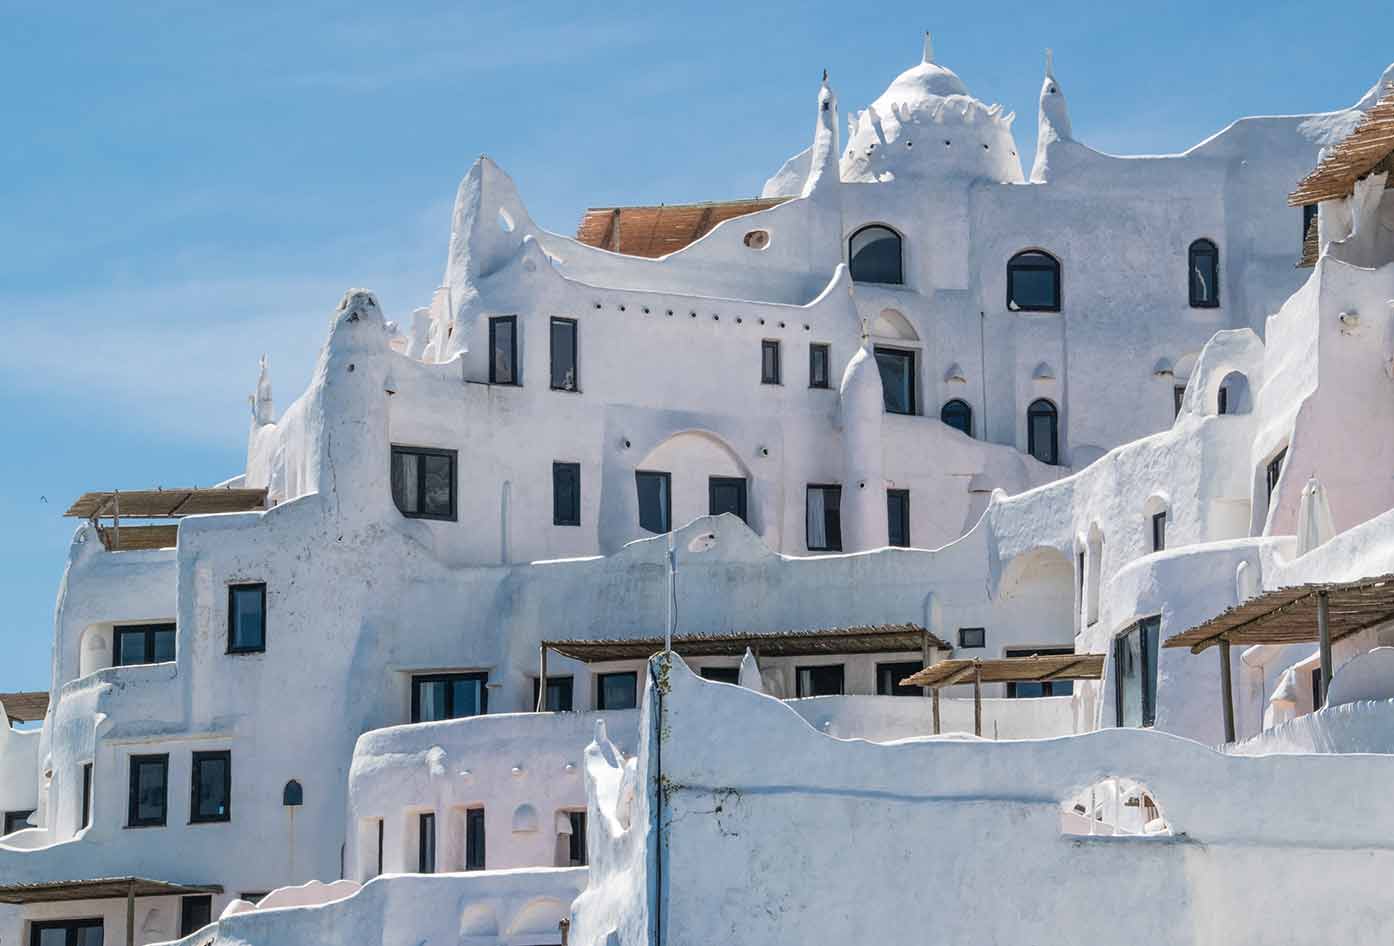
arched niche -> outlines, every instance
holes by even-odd
[[[1074,566],[1067,554],[1053,547],[1039,546],[1018,554],[1008,561],[999,581],[997,594],[999,611],[1009,616],[1012,626],[1030,628],[1029,639],[1019,643],[1039,644],[1068,643],[1073,641]]]
[[[739,491],[744,482],[746,522],[757,531],[762,515],[754,496],[754,478],[744,460],[728,442],[711,431],[693,429],[672,434],[650,450],[636,466],[636,471],[667,473],[672,527],[678,528],[695,518],[712,513],[714,500],[727,505],[734,491]],[[632,521],[637,528],[639,521],[637,479],[630,487],[634,512]]]
[[[113,665],[112,648],[113,628],[108,625],[90,625],[84,631],[80,640],[79,663],[79,676],[85,676]]]
[[[1252,398],[1247,376],[1242,372],[1235,370],[1224,374],[1216,389],[1214,401],[1217,414],[1246,414],[1252,412]]]
[[[870,334],[879,338],[903,341],[918,342],[920,337],[906,316],[896,309],[888,307],[883,309],[872,322],[870,329]]]

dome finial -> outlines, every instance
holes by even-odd
[[[923,63],[933,63],[934,57],[932,39],[930,31],[926,31],[924,36],[923,51]]]
[[[1053,52],[1051,48],[1047,48],[1045,51],[1046,57],[1046,67],[1045,71],[1047,76],[1053,77]]]

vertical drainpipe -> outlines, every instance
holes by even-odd
[[[662,745],[665,709],[664,698],[671,658],[671,650],[659,655],[659,676],[654,685],[656,709],[655,718],[655,787],[657,840],[655,864],[655,900],[653,907],[654,946],[663,946],[666,942],[663,915],[665,898],[664,865],[667,847],[665,824],[665,797],[662,763]]]
[[[987,401],[986,380],[985,326],[985,311],[980,310],[980,375],[982,422],[980,433],[985,442],[990,442],[991,438],[988,429],[990,418]]]

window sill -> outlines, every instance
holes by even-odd
[[[551,387],[549,390],[557,393],[574,394],[578,395],[584,393],[578,388],[569,388]]]
[[[229,824],[231,820],[230,816],[219,818],[191,819],[187,824],[191,826],[198,825]]]
[[[229,649],[226,651],[226,655],[233,656],[240,656],[262,654],[266,652],[265,647],[260,648],[251,648]]]
[[[124,829],[131,830],[153,828],[162,828],[167,827],[167,822],[159,822],[161,823],[139,824],[128,824],[124,826]]]
[[[458,521],[457,515],[441,515],[422,513],[414,513],[403,511],[399,508],[399,512],[404,518],[431,521],[454,522]]]
[[[489,380],[487,383],[492,387],[501,387],[520,388],[524,386],[519,382],[500,382]]]

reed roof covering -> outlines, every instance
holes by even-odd
[[[122,525],[118,527],[99,527],[99,534],[107,551],[130,551],[175,548],[177,540],[177,525]]]
[[[6,714],[12,722],[27,722],[41,720],[45,717],[50,695],[45,691],[0,693],[0,703],[4,708]]]
[[[628,255],[655,258],[677,251],[698,240],[721,222],[777,206],[790,198],[778,197],[690,204],[588,208],[583,216],[576,234],[576,240],[592,246]]]
[[[1023,682],[1041,682],[1053,680],[1096,679],[1103,676],[1104,654],[1053,654],[991,659],[950,659],[937,662],[900,681],[900,686],[917,686],[935,689],[956,684],[977,681],[983,683]]]
[[[216,487],[208,488],[139,490],[129,491],[98,491],[83,493],[63,515],[72,517],[93,518],[111,517],[150,518],[176,518],[188,515],[250,511],[265,509],[267,489],[239,489]]]
[[[1394,150],[1394,89],[1390,89],[1366,114],[1350,134],[1327,151],[1314,170],[1303,179],[1289,198],[1289,205],[1298,206],[1349,196],[1356,181],[1373,172],[1394,170],[1391,154]]]
[[[17,904],[47,903],[80,900],[125,898],[132,895],[136,897],[184,895],[195,894],[222,894],[223,888],[219,885],[189,885],[136,877],[115,877],[77,880],[0,885],[0,903]]]
[[[787,657],[877,653],[920,652],[926,645],[948,651],[949,645],[920,625],[896,624],[842,628],[742,634],[680,635],[673,638],[672,649],[683,657],[740,656],[749,648],[763,657]],[[624,640],[569,640],[543,641],[542,646],[556,653],[587,663],[639,659],[644,659],[664,649],[662,637]]]

